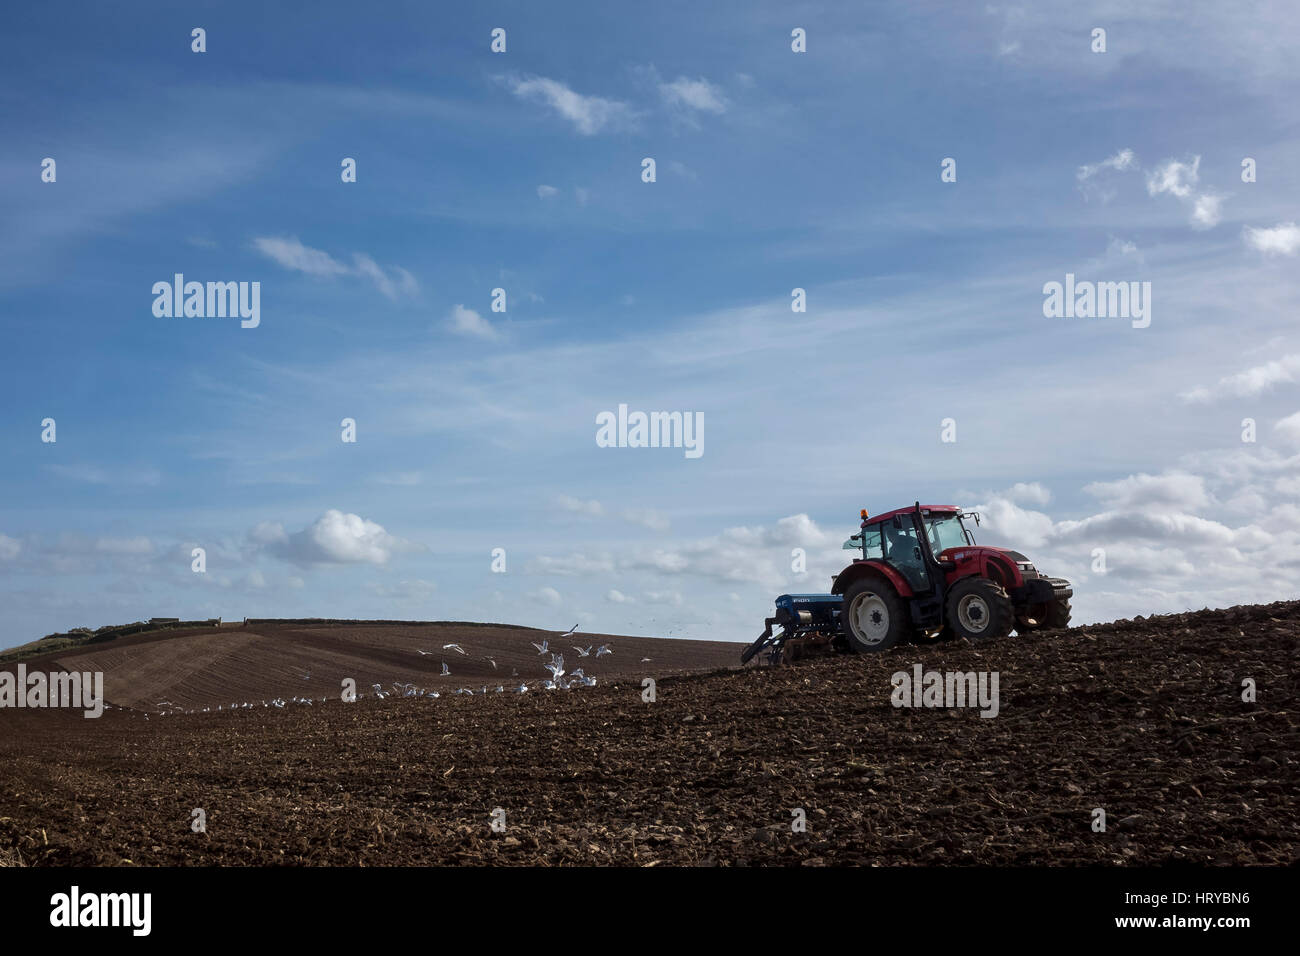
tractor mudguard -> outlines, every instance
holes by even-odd
[[[904,576],[887,563],[874,559],[857,559],[837,576],[832,586],[832,594],[842,595],[864,575],[874,573],[884,577],[892,584],[897,594],[903,598],[911,598],[914,593]]]

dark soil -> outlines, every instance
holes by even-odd
[[[29,865],[754,864],[1291,864],[1300,859],[1300,817],[1297,813],[1300,730],[1295,666],[1300,635],[1300,601],[1123,621],[973,645],[906,646],[882,655],[818,659],[790,666],[662,677],[654,704],[642,701],[641,676],[660,677],[655,663],[629,664],[595,687],[563,691],[358,701],[167,717],[114,709],[96,721],[59,711],[0,711],[0,855]],[[998,672],[1001,712],[983,719],[975,709],[910,709],[891,706],[891,675],[918,663],[928,670]],[[207,833],[191,832],[193,808],[206,810]],[[1242,681],[1255,682],[1257,702],[1242,702]],[[806,814],[806,832],[791,831],[796,807]],[[490,828],[495,808],[505,810],[504,833]],[[1105,833],[1092,829],[1098,807],[1106,813]]]

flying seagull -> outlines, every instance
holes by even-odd
[[[443,646],[443,650],[452,649],[465,656],[468,653],[457,643],[449,643],[444,645]]]
[[[592,647],[590,646],[585,649],[577,646],[572,646],[578,653],[580,657],[588,657],[592,650]]]
[[[569,637],[579,629],[579,625],[574,625],[570,630],[560,635],[561,639]]]
[[[565,672],[563,658],[562,656],[556,655],[551,662],[545,665],[545,669],[551,672],[552,678],[558,682]]]
[[[489,657],[483,658],[488,661],[492,665],[494,669],[497,669],[497,664],[495,660]]]
[[[541,643],[531,642],[533,646],[537,649],[540,655],[545,655],[549,650],[548,640],[544,639]]]
[[[596,657],[598,658],[604,655],[613,653],[611,649],[606,645],[601,645],[596,652]]]

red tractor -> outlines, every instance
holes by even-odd
[[[741,657],[746,663],[767,647],[772,660],[789,660],[815,649],[836,649],[865,653],[882,651],[907,638],[938,639],[961,637],[978,642],[1017,633],[1068,626],[1073,592],[1068,580],[1041,576],[1025,555],[1007,549],[977,545],[964,519],[980,520],[978,514],[952,506],[922,506],[918,504],[870,518],[863,509],[860,532],[845,543],[845,549],[861,550],[861,555],[835,577],[830,594],[789,594],[778,597],[776,616],[767,619],[765,630]]]

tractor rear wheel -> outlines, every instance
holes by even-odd
[[[870,576],[853,584],[845,593],[842,614],[845,635],[852,650],[859,653],[876,653],[890,648],[906,635],[910,627],[907,608],[889,583],[880,577]]]
[[[1009,635],[1014,623],[1014,607],[1005,589],[987,578],[969,577],[958,581],[949,592],[947,602],[947,625],[957,637],[963,637],[973,642],[980,642]]]

